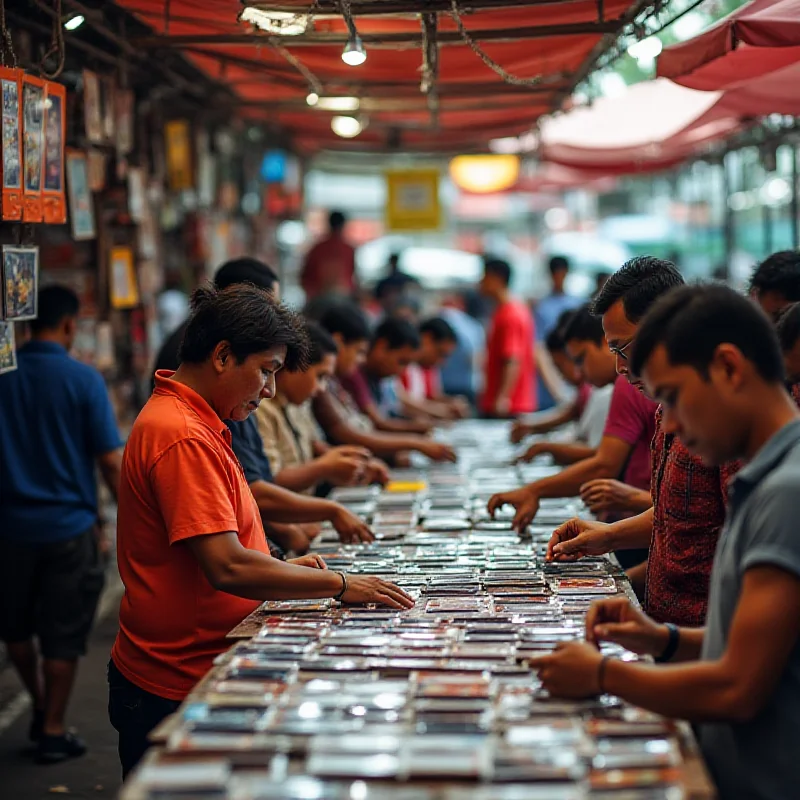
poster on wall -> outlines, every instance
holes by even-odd
[[[128,169],[128,210],[131,220],[136,223],[141,223],[145,216],[146,204],[145,174],[143,169],[139,167],[133,168]]]
[[[165,124],[165,139],[167,172],[169,188],[173,191],[182,191],[191,189],[193,185],[191,142],[189,124],[187,120],[171,120]]]
[[[99,143],[103,141],[103,123],[101,106],[100,85],[98,75],[90,70],[83,70],[83,79],[84,120],[86,137],[90,143]]]
[[[93,148],[88,151],[87,157],[88,165],[88,175],[89,187],[92,192],[100,192],[105,188],[107,175],[107,157],[104,151]]]
[[[116,309],[127,309],[135,306],[140,302],[135,273],[133,250],[126,246],[119,246],[111,249],[109,264],[109,274],[110,302],[112,307]]]
[[[3,314],[6,321],[18,321],[35,319],[37,315],[38,275],[39,271],[39,247],[20,247],[9,245],[2,245]]]
[[[23,145],[23,222],[41,222],[43,218],[42,190],[44,167],[44,137],[45,81],[25,74],[22,79]]]
[[[117,108],[116,95],[117,91],[116,84],[113,78],[109,76],[103,76],[100,80],[101,113],[102,127],[102,137],[108,143],[115,143],[116,137],[116,118]]]
[[[0,218],[7,221],[18,221],[22,219],[23,209],[21,123],[21,70],[0,67],[0,89],[2,93],[2,202],[0,206]]]
[[[66,222],[66,206],[64,180],[64,158],[66,91],[64,86],[48,82],[46,86],[44,140],[44,182],[42,194],[44,222],[51,224],[62,224]]]
[[[66,155],[66,164],[67,182],[69,193],[70,219],[73,238],[77,241],[87,240],[96,238],[96,232],[93,199],[89,186],[88,166],[86,154],[81,151],[69,150]]]
[[[0,322],[0,374],[14,370],[17,368],[16,352],[14,334],[14,324],[10,322]]]
[[[125,156],[132,152],[134,144],[134,91],[118,89],[116,95],[116,147],[118,155]]]

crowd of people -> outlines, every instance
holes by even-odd
[[[490,498],[489,512],[513,505],[515,527],[522,532],[534,520],[544,498],[580,497],[596,518],[571,520],[554,531],[546,556],[555,563],[613,552],[625,568],[644,609],[622,600],[599,602],[587,617],[586,643],[564,645],[536,662],[540,677],[553,696],[579,697],[609,692],[652,711],[697,722],[704,754],[723,797],[790,797],[800,775],[786,745],[800,729],[800,545],[793,532],[792,497],[800,481],[800,253],[775,253],[754,269],[749,298],[719,284],[688,286],[673,263],[653,257],[635,257],[607,279],[588,304],[563,292],[568,263],[552,259],[553,293],[534,309],[512,295],[512,270],[506,262],[487,257],[479,292],[492,306],[482,359],[463,304],[451,302],[422,320],[406,290],[416,282],[394,266],[374,294],[382,306],[378,320],[342,293],[355,288],[338,217],[332,220],[337,269],[325,272],[325,248],[314,250],[304,281],[312,302],[302,315],[281,304],[279,278],[267,265],[249,258],[228,262],[193,296],[191,315],[166,341],[157,359],[152,395],[133,424],[124,448],[100,374],[69,357],[79,310],[76,295],[62,287],[42,288],[31,341],[19,349],[17,371],[0,376],[0,458],[6,469],[0,487],[0,636],[34,703],[30,735],[41,763],[81,756],[87,746],[65,725],[68,699],[102,586],[105,540],[97,503],[96,466],[118,503],[115,549],[125,590],[108,671],[110,720],[117,732],[124,776],[147,750],[149,732],[174,710],[224,649],[226,633],[265,599],[330,598],[409,609],[414,602],[401,588],[378,577],[334,572],[311,551],[324,522],[345,542],[371,542],[371,528],[328,496],[331,487],[387,483],[391,466],[408,466],[412,452],[442,463],[456,459],[453,450],[430,435],[436,426],[474,414],[509,420],[521,462],[546,456],[564,467],[559,473]],[[542,363],[572,390],[563,402],[540,412]],[[667,664],[628,663],[601,655],[598,644],[608,640]],[[454,361],[460,382],[456,387],[443,378]],[[471,375],[480,364],[483,387]]]

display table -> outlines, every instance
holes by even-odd
[[[554,526],[585,510],[575,501],[545,501],[533,524],[522,539],[510,530],[508,513],[490,521],[485,512],[487,497],[555,471],[548,463],[512,467],[506,425],[469,421],[440,434],[459,450],[459,464],[397,472],[388,488],[340,489],[336,498],[372,522],[377,539],[371,545],[341,546],[331,531],[325,531],[317,548],[332,569],[376,575],[395,582],[417,599],[415,608],[403,613],[384,608],[343,606],[331,600],[265,603],[231,632],[231,646],[176,713],[152,734],[158,744],[123,787],[123,800],[165,800],[170,797],[290,800],[366,800],[514,800],[604,798],[623,800],[671,800],[715,797],[688,725],[671,722],[607,696],[585,701],[554,700],[543,691],[529,662],[562,642],[582,639],[584,614],[595,599],[632,592],[623,572],[611,558],[594,558],[574,564],[546,564],[543,551]],[[602,646],[610,656],[632,660],[637,657],[617,646]]]

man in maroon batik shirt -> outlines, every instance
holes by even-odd
[[[329,235],[313,246],[306,256],[301,275],[301,284],[308,300],[329,294],[349,295],[355,287],[355,248],[344,239],[343,231],[347,220],[344,214],[338,211],[332,211],[329,217]]]
[[[663,431],[658,413],[653,442],[651,492],[654,504],[652,509],[632,518],[609,524],[572,519],[555,531],[548,546],[548,559],[567,560],[623,549],[649,547],[649,557],[645,568],[644,605],[648,614],[658,621],[687,626],[701,626],[705,619],[710,575],[714,552],[725,515],[727,481],[735,472],[737,464],[713,468],[705,466],[699,458],[691,455],[677,438]],[[684,281],[672,263],[651,257],[639,257],[628,262],[609,279],[594,301],[594,312],[601,315],[609,347],[617,355],[617,371],[639,386],[637,379],[628,373],[627,357],[643,316],[658,298]]]

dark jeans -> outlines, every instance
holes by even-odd
[[[148,735],[159,723],[178,709],[180,701],[166,699],[150,693],[140,688],[124,677],[111,659],[108,666],[109,700],[108,708],[110,722],[119,734],[118,752],[122,768],[122,776],[123,780],[142,758],[150,745]]]

